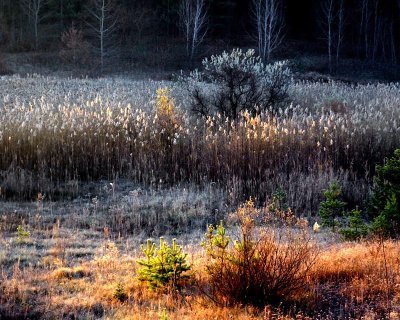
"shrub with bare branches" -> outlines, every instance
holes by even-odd
[[[79,30],[73,26],[71,28],[62,34],[61,40],[63,47],[60,51],[60,56],[62,60],[69,63],[78,64],[83,64],[89,61],[90,51],[89,43],[84,39],[82,31]]]
[[[256,56],[254,50],[249,50],[245,53],[240,49],[235,49],[230,53],[224,52],[223,54],[203,60],[203,72],[194,71],[187,77],[182,77],[183,82],[188,91],[192,101],[192,109],[196,113],[206,117],[218,113],[231,119],[237,119],[241,112],[247,111],[254,115],[270,109],[273,111],[277,111],[281,104],[288,96],[287,92],[290,83],[291,73],[286,62],[277,62],[273,64],[264,64],[260,57]]]
[[[211,291],[216,301],[223,302],[232,305],[237,303],[264,306],[268,304],[275,304],[290,299],[294,293],[302,290],[306,284],[309,271],[316,260],[317,252],[305,228],[292,228],[299,221],[291,219],[285,221],[289,224],[282,228],[256,227],[257,221],[262,221],[264,213],[268,211],[257,209],[252,201],[248,201],[235,212],[234,217],[239,221],[240,237],[232,243],[231,239],[226,235],[226,231],[222,223],[215,229],[210,225],[203,245],[206,250],[209,260],[206,268],[210,279]]]

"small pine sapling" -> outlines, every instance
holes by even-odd
[[[320,203],[319,213],[322,222],[322,226],[332,228],[332,231],[335,231],[335,229],[338,224],[338,218],[343,216],[344,210],[346,203],[341,201],[340,198],[342,192],[340,186],[334,181],[323,193],[326,200]]]
[[[17,239],[18,243],[22,243],[30,237],[30,235],[29,231],[25,229],[22,225],[19,225],[17,228]]]
[[[140,266],[138,273],[139,280],[144,281],[148,283],[149,289],[154,290],[160,288],[167,288],[175,290],[180,289],[183,281],[188,280],[191,276],[186,272],[190,271],[191,267],[186,261],[188,255],[183,253],[182,247],[177,245],[176,239],[173,239],[171,248],[161,236],[159,248],[149,239],[146,244],[141,246],[141,250],[145,257],[137,261]]]
[[[286,211],[289,209],[288,202],[288,198],[287,194],[283,189],[279,188],[272,194],[272,196],[271,207],[269,208],[273,211],[277,210]]]
[[[385,208],[381,211],[380,215],[374,219],[372,226],[372,230],[376,233],[381,235],[385,237],[397,237],[400,233],[400,215],[399,204],[397,200],[396,195],[393,193],[391,197],[387,201]]]
[[[368,235],[369,229],[368,225],[363,222],[361,209],[360,211],[358,207],[357,208],[353,210],[349,213],[348,220],[348,225],[347,227],[340,230],[340,234],[342,235],[345,240],[356,241],[354,240],[359,240],[366,237]]]
[[[121,283],[118,283],[116,289],[115,289],[113,294],[113,298],[120,302],[124,302],[128,299],[128,295],[126,293],[124,288]]]

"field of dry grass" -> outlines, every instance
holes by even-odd
[[[118,211],[109,207],[108,211],[102,210],[103,204],[99,204],[97,209],[84,213],[92,204],[70,204],[68,208],[55,204],[38,202],[36,206],[8,204],[7,211],[2,214],[0,237],[0,256],[1,274],[0,297],[0,314],[3,319],[207,319],[393,319],[399,318],[400,246],[399,242],[372,240],[360,243],[340,243],[335,235],[326,232],[311,234],[312,245],[318,252],[317,260],[308,274],[306,286],[295,292],[292,302],[277,306],[259,308],[244,306],[228,306],[214,303],[207,293],[209,279],[205,267],[208,261],[200,243],[203,236],[199,228],[180,235],[167,235],[167,241],[176,236],[179,244],[183,245],[194,274],[194,280],[179,292],[152,292],[136,278],[137,259],[142,257],[139,246],[149,235],[124,231],[124,226],[117,232],[108,227],[113,219],[106,219],[119,215]],[[137,197],[136,210],[147,214],[156,209],[162,215],[172,209],[163,194],[154,195],[152,203],[147,203],[148,197],[144,194]],[[180,206],[181,213],[189,216],[191,208],[188,204],[193,203],[184,190],[174,192],[175,205]],[[121,302],[113,296],[119,284],[127,295],[126,301]],[[28,234],[15,231],[20,224]],[[228,229],[229,234],[236,235],[235,229]],[[102,201],[113,203],[111,198]]]
[[[338,235],[325,230],[314,233],[312,229],[323,190],[332,180],[340,183],[348,206],[364,208],[369,195],[375,166],[400,146],[400,92],[398,84],[350,86],[338,83],[292,82],[289,92],[291,103],[276,115],[265,114],[255,117],[245,113],[235,122],[218,116],[201,121],[189,112],[190,101],[176,83],[119,79],[82,80],[16,76],[1,78],[0,123],[0,319],[293,319],[400,319],[400,242],[373,238],[351,243],[343,242]],[[216,300],[211,291],[213,280],[207,270],[209,262],[206,250],[200,245],[208,225],[228,221],[239,205],[251,197],[255,198],[257,207],[266,207],[277,190],[285,191],[287,204],[304,223],[302,229],[307,235],[316,258],[309,263],[303,286],[278,303],[257,307],[231,302],[227,296]],[[138,260],[143,257],[139,246],[149,238],[155,241],[162,235],[170,242],[175,237],[182,246],[191,265],[191,280],[180,290],[151,291],[137,278]],[[275,225],[273,231],[285,230],[296,236],[300,227]],[[240,229],[233,223],[226,230],[235,239]],[[276,256],[278,263],[285,262],[290,253]],[[277,251],[290,243],[288,238],[283,237]],[[124,293],[124,299],[117,298],[118,289]]]

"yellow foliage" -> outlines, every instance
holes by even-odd
[[[174,113],[175,106],[175,102],[173,98],[170,97],[171,91],[169,88],[160,88],[156,91],[157,95],[156,100],[157,112],[160,116],[164,116],[173,117]]]

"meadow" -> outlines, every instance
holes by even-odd
[[[177,81],[137,81],[122,78],[86,79],[62,79],[36,76],[7,76],[0,79],[0,319],[361,319],[399,319],[400,247],[398,241],[371,238],[358,242],[344,242],[335,232],[312,230],[324,191],[333,180],[340,185],[349,208],[359,207],[364,211],[371,193],[375,167],[400,147],[400,84],[351,85],[338,82],[291,81],[288,91],[289,101],[276,113],[266,111],[256,116],[244,111],[235,121],[218,115],[204,119],[194,116],[190,109],[190,98]],[[282,235],[282,243],[270,244],[279,253],[272,255],[286,267],[293,253],[286,243],[294,245],[301,233],[309,246],[303,248],[307,272],[302,279],[302,287],[292,291],[281,302],[261,307],[232,302],[211,293],[213,280],[206,268],[209,257],[200,245],[208,225],[226,221],[228,235],[239,240],[246,230],[246,222],[238,223],[232,216],[241,214],[243,208],[258,214],[283,213],[272,223],[274,232],[294,232]],[[143,256],[139,246],[149,238],[154,240],[164,235],[170,244],[174,236],[187,254],[193,275],[182,290],[152,291],[137,279],[138,259]],[[254,199],[250,208],[241,206],[248,199]],[[286,225],[287,218],[293,217],[297,223]],[[272,208],[279,199],[280,208]]]

